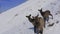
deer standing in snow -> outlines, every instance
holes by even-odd
[[[34,16],[36,17],[31,18],[31,15],[27,16],[26,16],[30,22],[34,25],[34,33],[40,34],[39,33],[43,34],[43,30],[44,26],[45,23],[43,18],[41,17],[37,17],[40,15]]]
[[[47,10],[44,12],[42,11],[42,7],[40,10],[38,10],[41,14],[44,19],[44,22],[48,21],[46,22],[50,23],[48,22],[49,20],[49,15],[51,15],[53,20],[53,16],[52,15],[49,10]],[[44,26],[45,28],[45,25]]]

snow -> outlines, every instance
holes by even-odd
[[[40,17],[42,17],[39,13],[38,9],[41,9],[42,7],[43,11],[44,11],[48,9],[49,10],[50,10],[53,15],[53,21],[51,18],[49,22],[54,23],[55,23],[54,26],[50,27],[48,27],[44,28],[43,34],[59,34],[60,32],[60,18],[59,20],[60,16],[60,13],[57,11],[60,11],[60,0],[28,0],[28,1],[24,3],[21,5],[15,7],[4,12],[5,13],[0,14],[0,34],[34,34],[33,27],[33,26],[28,20],[25,16],[31,14],[33,15],[31,16],[36,16],[38,13]],[[59,21],[59,23],[56,23],[56,21]],[[56,14],[57,12],[57,16]]]

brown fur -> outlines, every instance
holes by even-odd
[[[52,15],[49,10],[47,10],[43,12],[42,9],[42,8],[39,10],[38,10],[41,14],[43,17],[44,18],[49,18],[49,15],[51,15],[53,20],[53,16]]]
[[[44,20],[44,19],[40,17],[38,17],[39,15],[36,16],[32,18],[30,17],[31,15],[27,16],[26,16],[31,23],[35,26],[36,26],[36,29],[38,29],[39,33],[37,34],[41,33],[42,34],[43,33],[44,23],[45,25]],[[32,20],[32,21],[31,22],[31,20]]]
[[[31,14],[28,16],[26,16],[30,22],[34,25],[34,20],[35,19],[31,18]]]
[[[35,17],[36,26],[39,31],[41,31],[41,32],[39,32],[38,34],[40,33],[43,34],[43,28],[44,28],[44,25],[45,23],[44,23],[44,19],[40,17],[37,16]],[[41,32],[42,32],[42,33]]]
[[[44,22],[48,21],[46,22],[50,23],[48,22],[49,20],[49,15],[51,15],[53,20],[53,16],[52,15],[49,10],[47,10],[43,12],[42,9],[42,8],[39,10],[38,10],[41,14],[44,19]],[[45,28],[45,25],[44,26]]]

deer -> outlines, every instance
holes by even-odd
[[[44,19],[44,22],[48,21],[46,22],[50,23],[48,22],[49,20],[49,15],[52,16],[52,20],[53,18],[53,16],[49,10],[47,10],[43,12],[42,9],[43,8],[37,10],[41,13],[41,14]]]
[[[37,34],[43,34],[43,30],[44,26],[45,23],[43,18],[41,17],[37,17],[40,15],[38,15],[34,17],[35,21],[35,25],[37,32]]]
[[[33,22],[32,24],[34,24],[34,33],[35,34],[35,33],[40,34],[40,33],[43,34],[44,23],[45,23],[43,18],[41,17],[37,17],[40,15],[35,16],[34,18],[34,15],[32,19],[30,16],[32,15],[27,16],[29,17],[26,16],[30,22]],[[33,21],[31,21],[31,20],[32,20]]]
[[[35,21],[35,19],[33,18],[31,18],[31,14],[25,17],[29,18],[28,19],[30,23],[31,22],[33,24],[34,28],[34,34],[36,33]]]
[[[47,10],[43,12],[41,7],[40,11],[38,8],[38,10],[41,14],[43,16],[44,20],[47,20],[48,22],[49,19],[49,15],[52,16],[52,20],[53,18],[53,17],[50,11],[48,10]],[[47,18],[48,18],[48,19],[47,19]]]
[[[34,20],[35,19],[31,18],[31,14],[25,17],[27,17],[29,21],[30,22],[34,25]]]

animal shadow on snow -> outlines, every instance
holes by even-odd
[[[34,27],[29,27],[31,28],[27,28],[33,30],[34,30]]]

